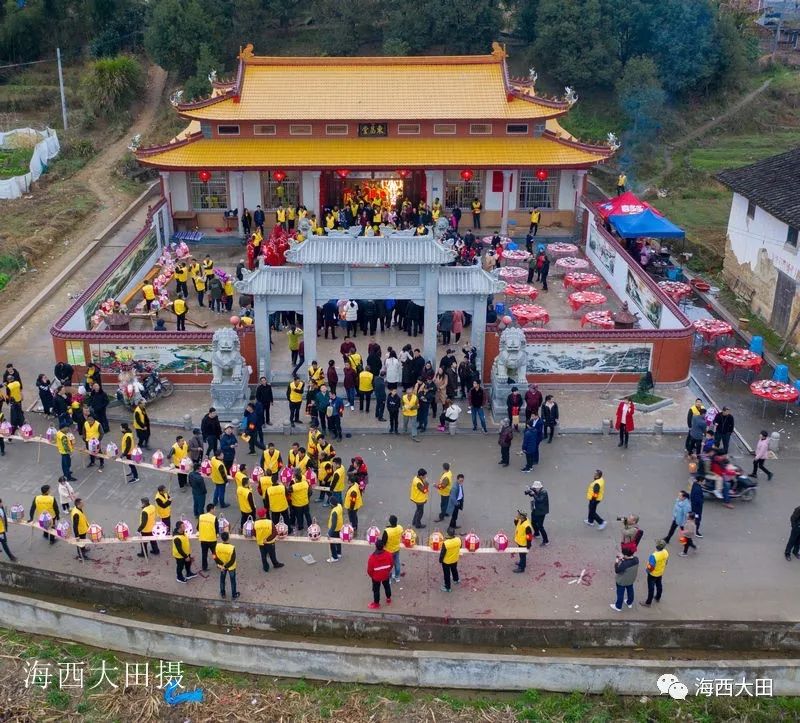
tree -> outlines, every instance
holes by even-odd
[[[620,68],[613,28],[613,18],[606,12],[607,8],[598,0],[572,0],[566,3],[561,0],[540,0],[537,23],[541,30],[534,45],[534,51],[537,63],[554,75],[559,82],[581,86],[611,86]]]
[[[84,105],[88,112],[97,116],[110,117],[128,108],[133,101],[140,95],[144,87],[144,75],[140,63],[131,56],[120,55],[112,58],[102,58],[91,63],[81,79],[81,89]]]
[[[514,9],[515,19],[515,30],[517,35],[524,40],[530,43],[534,42],[538,33],[537,16],[540,0],[518,0]]]
[[[660,0],[603,0],[604,10],[613,20],[612,29],[617,47],[617,56],[623,67],[631,57],[648,53],[650,37],[655,27],[656,12]]]
[[[385,3],[381,0],[348,0],[344,3],[340,0],[313,0],[313,14],[319,26],[325,29],[318,34],[322,51],[331,55],[352,55],[365,43],[378,41],[382,39],[377,20],[385,17],[386,12]]]
[[[187,101],[209,96],[213,90],[209,79],[210,70],[217,70],[218,76],[222,76],[222,70],[223,66],[214,52],[207,44],[204,43],[199,46],[196,64],[196,71],[195,75],[189,78],[184,85],[184,100]]]
[[[658,72],[658,68],[652,58],[645,56],[637,56],[630,59],[616,85],[616,90],[619,106],[632,122],[631,132],[634,136],[647,135],[660,126],[659,119],[663,110],[666,97]]]

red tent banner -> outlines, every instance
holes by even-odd
[[[605,220],[610,216],[615,215],[629,215],[641,213],[649,209],[660,216],[664,215],[645,201],[640,200],[636,195],[629,191],[620,195],[596,204],[597,209],[601,217]]]

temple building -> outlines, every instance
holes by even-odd
[[[531,209],[542,210],[541,226],[574,227],[577,202],[584,191],[586,170],[611,156],[612,147],[582,144],[559,125],[558,118],[568,113],[575,96],[557,100],[536,95],[533,78],[510,78],[504,49],[496,42],[490,55],[467,56],[397,57],[267,57],[254,55],[251,44],[240,53],[238,71],[233,81],[216,83],[212,98],[177,105],[177,112],[191,123],[185,132],[166,145],[137,150],[138,162],[161,171],[164,195],[174,222],[203,230],[225,227],[225,211],[261,206],[268,213],[281,205],[302,205],[322,220],[325,210],[343,205],[353,194],[368,194],[390,204],[406,198],[412,203],[440,201],[445,208],[461,207],[465,217],[461,228],[472,226],[473,201],[481,203],[481,228],[526,230]]]

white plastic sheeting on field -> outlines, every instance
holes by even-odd
[[[38,180],[47,167],[49,161],[58,154],[60,147],[56,132],[49,128],[43,131],[28,128],[10,130],[6,133],[0,132],[0,149],[9,149],[29,146],[35,143],[30,164],[30,173],[8,179],[0,180],[0,199],[13,199],[18,198],[29,191],[32,183]]]

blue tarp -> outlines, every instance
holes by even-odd
[[[622,238],[637,238],[641,237],[656,238],[682,238],[685,234],[684,230],[675,225],[664,217],[660,216],[648,209],[641,213],[630,215],[611,215],[608,220]]]

